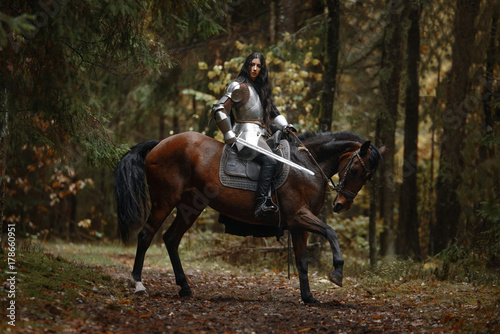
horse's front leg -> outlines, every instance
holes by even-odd
[[[307,248],[307,232],[304,230],[295,230],[291,231],[293,244],[295,255],[296,263],[299,273],[299,278],[301,297],[305,304],[317,304],[320,302],[314,298],[311,293],[308,278]]]
[[[343,268],[344,262],[338,241],[338,237],[335,230],[323,222],[310,211],[307,207],[302,207],[295,217],[295,224],[310,232],[323,235],[329,242],[332,250],[333,258],[333,264],[334,270],[329,273],[328,277],[332,282],[341,287],[343,278]]]
[[[338,237],[334,229],[329,226],[325,224],[327,227],[326,234],[327,232],[327,239],[330,243],[333,255],[333,264],[334,270],[330,272],[328,276],[330,281],[334,283],[340,287],[342,287],[343,275],[343,270],[344,260],[341,253],[338,241]]]

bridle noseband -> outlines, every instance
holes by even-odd
[[[350,156],[348,161],[338,172],[339,177],[340,179],[338,184],[336,186],[331,178],[330,181],[332,185],[334,190],[343,195],[349,202],[353,202],[354,199],[357,195],[357,193],[354,193],[344,188],[346,179],[350,171],[356,157],[357,157],[364,169],[365,174],[364,179],[365,182],[370,179],[372,174],[373,170],[368,169],[366,165],[359,155],[361,149],[358,149]],[[340,178],[341,173],[346,169],[347,169],[342,179],[341,176]]]

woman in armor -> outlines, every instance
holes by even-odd
[[[242,145],[236,141],[236,135],[250,143],[271,151],[265,140],[275,131],[280,130],[286,133],[290,131],[296,131],[294,127],[288,123],[285,117],[279,113],[274,104],[271,87],[268,78],[268,71],[264,57],[259,53],[252,53],[246,59],[236,80],[228,84],[224,96],[213,106],[212,115],[216,120],[216,124],[223,134],[225,143],[236,145],[237,154],[240,159],[257,161],[261,166],[255,197],[255,217],[259,219],[266,215],[274,213],[277,209],[271,201],[267,201],[271,183],[277,167],[277,163],[274,159]],[[230,120],[234,119],[234,126]]]

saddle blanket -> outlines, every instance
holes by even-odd
[[[239,189],[255,191],[257,187],[257,182],[260,170],[260,166],[256,161],[239,159],[235,150],[226,144],[223,149],[220,160],[219,169],[219,177],[221,184],[227,187]],[[279,189],[285,182],[288,177],[290,166],[279,162],[274,184],[275,189]],[[288,140],[281,140],[277,148],[279,148],[273,152],[290,160],[290,148]]]

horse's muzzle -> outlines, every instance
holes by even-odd
[[[342,212],[344,209],[344,205],[341,203],[336,203],[333,208],[333,212],[338,213]]]

